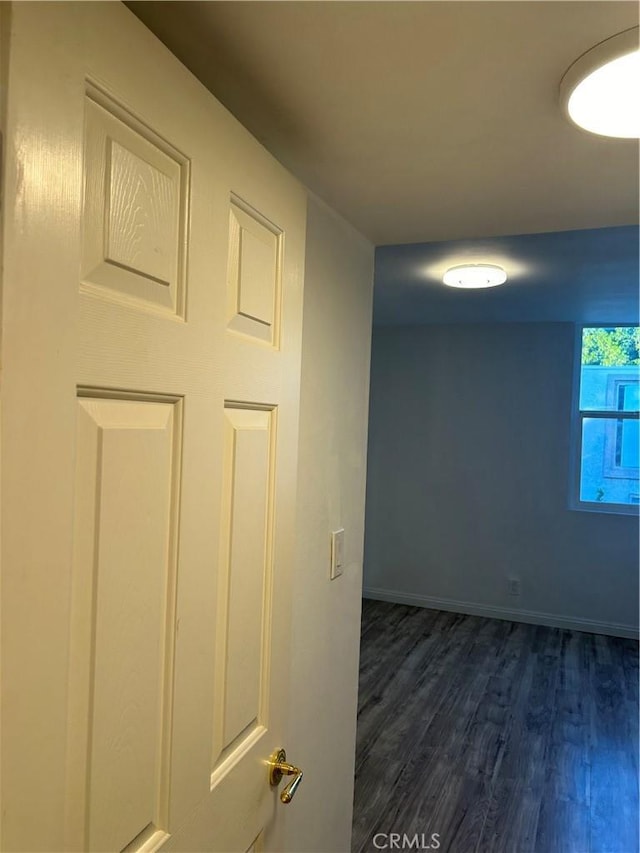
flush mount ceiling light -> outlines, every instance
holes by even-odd
[[[472,289],[493,287],[504,283],[507,279],[507,275],[504,269],[499,266],[491,264],[465,264],[452,267],[447,270],[443,277],[444,284],[452,287]]]
[[[598,44],[579,57],[568,69],[562,79],[560,86],[561,103],[571,120],[581,127],[595,134],[623,138],[640,138],[640,52],[638,42],[639,27],[633,27]]]

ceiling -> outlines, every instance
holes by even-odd
[[[548,0],[544,2],[301,2],[147,2],[127,4],[276,157],[307,185],[378,245],[617,226],[638,222],[638,142],[606,139],[578,130],[563,117],[558,105],[558,85],[565,70],[580,54],[606,37],[638,24],[638,4],[624,0]]]
[[[611,228],[379,247],[376,252],[374,302],[375,325],[405,325],[439,323],[496,322],[535,322],[638,323],[638,275],[639,234],[637,226]],[[509,279],[505,285],[483,290],[464,290],[443,286],[442,275],[450,266],[481,261],[501,265],[508,271]]]

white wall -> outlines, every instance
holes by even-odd
[[[296,570],[293,611],[290,739],[286,746],[288,757],[306,772],[293,804],[287,807],[286,848],[294,853],[345,851],[350,849],[353,790],[364,526],[364,513],[373,269],[373,246],[319,201],[309,199],[304,304]],[[329,581],[330,530],[345,528],[345,569],[342,577]]]
[[[632,635],[638,620],[638,522],[631,517],[568,510],[570,435],[574,326],[562,323],[381,327],[373,332],[365,565],[365,595],[484,615],[509,616],[527,621]],[[520,576],[523,590],[519,600],[507,594],[506,575]]]

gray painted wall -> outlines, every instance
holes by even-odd
[[[373,333],[365,554],[365,595],[438,607],[618,633],[632,633],[638,621],[638,522],[633,517],[568,510],[574,326],[568,323],[509,323],[377,328]],[[509,596],[506,578],[512,574],[522,579],[521,597]]]
[[[342,853],[350,848],[353,794],[364,527],[364,513],[373,276],[373,246],[320,201],[311,196],[308,207],[303,326],[296,559],[292,637],[291,702],[286,747],[288,757],[306,772],[294,803],[286,808],[286,850],[302,853]],[[330,531],[345,528],[344,575],[329,581]]]

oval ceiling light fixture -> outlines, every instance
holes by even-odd
[[[593,47],[577,59],[564,74],[560,84],[560,97],[564,110],[572,121],[584,129],[596,134],[620,138],[640,138],[640,53],[638,41],[639,28],[636,26],[611,37]]]
[[[502,267],[492,264],[465,264],[452,267],[447,270],[443,277],[444,284],[453,287],[468,289],[475,289],[493,287],[504,283],[507,279],[507,274]]]

